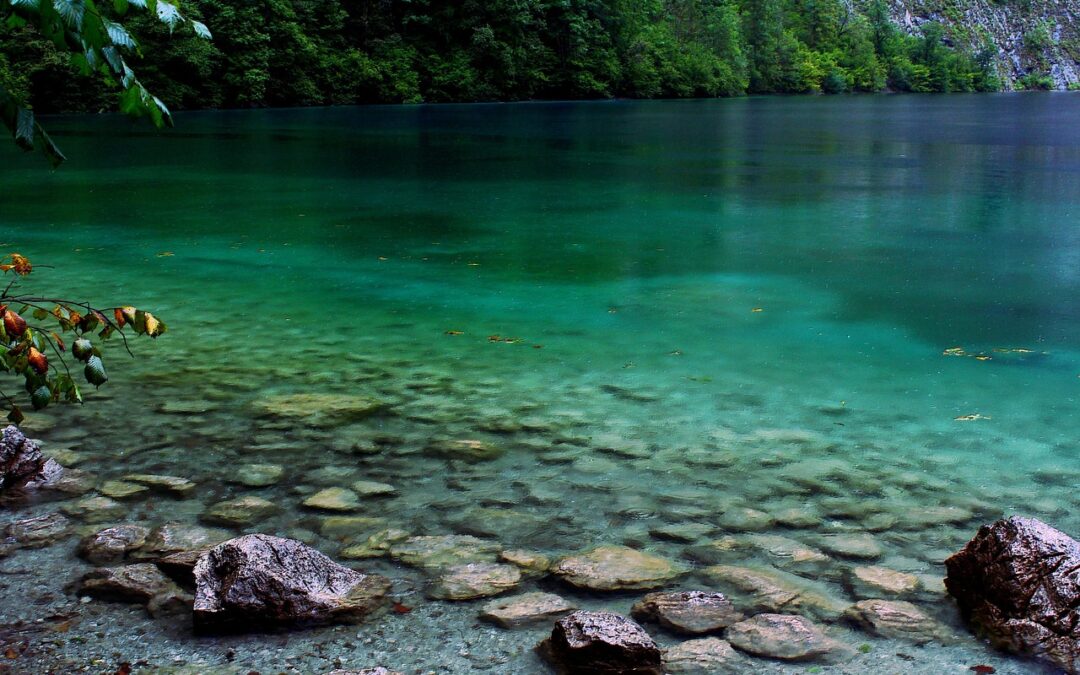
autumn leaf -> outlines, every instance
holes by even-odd
[[[16,337],[20,337],[26,332],[26,321],[18,314],[5,308],[3,314],[3,321],[6,332],[10,335]]]
[[[25,276],[31,273],[33,267],[30,261],[23,255],[17,253],[12,253],[4,259],[10,259],[10,263],[0,264],[0,271],[4,272],[13,271],[18,275]]]
[[[43,375],[48,372],[48,359],[36,347],[31,347],[29,351],[28,360],[31,367],[39,374]]]

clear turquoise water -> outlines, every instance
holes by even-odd
[[[1066,94],[932,97],[778,98],[690,102],[623,102],[217,112],[177,115],[178,129],[162,134],[117,118],[61,118],[50,125],[71,161],[53,174],[37,158],[0,150],[0,242],[44,265],[39,284],[78,290],[103,305],[128,302],[154,309],[171,324],[167,338],[138,348],[138,361],[111,357],[112,382],[87,407],[49,412],[39,436],[82,452],[102,479],[144,468],[198,479],[201,493],[169,515],[194,520],[205,503],[244,492],[220,480],[240,462],[275,461],[289,466],[289,484],[256,492],[286,505],[284,514],[258,528],[286,534],[317,529],[317,517],[298,506],[324,466],[341,466],[394,484],[402,494],[377,510],[408,531],[431,534],[459,531],[475,506],[512,508],[550,525],[499,533],[499,541],[559,554],[602,542],[628,542],[677,559],[690,547],[650,537],[649,528],[680,522],[710,522],[739,505],[775,512],[798,505],[822,516],[811,530],[773,529],[810,543],[823,532],[869,530],[859,514],[887,514],[901,525],[875,532],[886,552],[880,564],[941,577],[941,560],[986,521],[1007,513],[1034,514],[1073,534],[1079,533],[1076,450],[1080,357],[1080,98]],[[346,429],[266,427],[250,406],[262,394],[300,392],[375,394],[392,402],[395,415]],[[420,452],[435,437],[484,438],[509,449],[498,461],[473,466],[434,460]],[[969,522],[905,529],[905,513],[942,504],[971,510]],[[360,441],[393,437],[393,447],[363,460],[334,450],[343,432]],[[165,401],[210,401],[204,414],[181,416],[158,412]],[[492,421],[525,419],[525,429],[493,434]],[[309,533],[314,544],[333,555],[341,543]],[[956,345],[991,360],[942,355]],[[605,453],[607,446],[629,446],[639,457]],[[133,509],[131,519],[154,521],[161,515]],[[948,602],[927,604],[950,621]],[[490,342],[490,335],[523,338],[521,343]]]

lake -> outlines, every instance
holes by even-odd
[[[83,405],[31,415],[26,429],[99,483],[133,473],[170,474],[198,483],[187,499],[140,492],[79,534],[116,522],[204,524],[212,504],[250,494],[279,507],[230,530],[293,536],[348,564],[391,576],[401,610],[362,626],[232,638],[194,638],[182,617],[149,619],[142,607],[79,601],[63,587],[89,569],[67,543],[12,555],[0,568],[39,570],[4,577],[3,622],[74,610],[82,618],[56,645],[35,643],[34,669],[143,659],[183,672],[385,666],[408,672],[546,673],[531,649],[551,624],[509,631],[475,621],[480,602],[427,599],[428,575],[364,545],[370,535],[390,528],[414,535],[466,534],[554,558],[605,545],[628,545],[675,562],[689,573],[670,587],[736,591],[702,572],[709,564],[781,569],[819,584],[821,592],[847,604],[861,597],[850,582],[853,567],[874,564],[917,576],[913,602],[962,637],[956,643],[919,646],[872,636],[832,617],[821,621],[856,654],[834,672],[945,672],[987,662],[1003,673],[1032,672],[1033,665],[991,651],[967,633],[940,585],[944,561],[984,524],[1008,514],[1033,515],[1073,535],[1080,534],[1077,400],[1080,380],[1080,97],[1065,94],[744,98],[718,101],[545,103],[183,113],[168,133],[112,116],[54,118],[47,125],[71,161],[53,173],[40,157],[1,150],[0,242],[37,262],[35,289],[151,309],[170,325],[165,338],[135,344],[136,360],[111,343],[104,359],[112,380]],[[302,503],[318,491],[363,481],[390,484],[394,492],[344,505],[351,522]],[[544,577],[523,582],[521,590],[554,590],[579,606],[625,612],[642,593],[586,594]],[[789,672],[790,666],[755,659],[745,672]],[[251,464],[277,464],[276,478],[250,480]],[[812,569],[797,565],[799,545],[825,559]],[[54,511],[49,502],[18,509],[19,518]],[[652,626],[663,647],[681,640]]]

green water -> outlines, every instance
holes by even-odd
[[[694,560],[694,542],[674,543],[649,533],[664,525],[708,522],[743,506],[773,514],[798,507],[819,520],[810,527],[768,526],[766,530],[811,543],[824,532],[873,532],[884,551],[878,563],[930,577],[943,575],[941,560],[989,520],[1010,512],[1034,515],[1078,535],[1077,401],[1080,377],[1080,97],[1065,95],[929,97],[779,98],[718,101],[389,107],[178,114],[176,130],[161,134],[119,118],[63,118],[49,125],[71,160],[53,174],[36,158],[5,149],[0,174],[0,243],[57,269],[40,271],[45,288],[71,288],[105,306],[128,302],[156,310],[171,326],[166,338],[137,347],[138,361],[111,356],[112,381],[83,408],[49,411],[40,438],[76,450],[101,479],[144,469],[198,480],[198,498],[156,510],[132,508],[132,521],[195,520],[207,502],[251,492],[280,502],[285,512],[253,529],[303,536],[332,556],[344,543],[318,534],[319,516],[298,505],[315,487],[369,477],[396,485],[400,495],[371,508],[395,526],[424,535],[476,530],[477,507],[509,510],[512,525],[491,533],[502,543],[561,555],[599,542],[632,544],[669,557]],[[391,414],[342,428],[258,418],[254,402],[265,395],[298,392],[373,395],[391,403]],[[507,451],[492,463],[468,464],[429,457],[423,449],[432,438],[481,438]],[[241,462],[283,463],[290,477],[278,487],[250,491],[222,481]],[[911,516],[938,505],[970,514],[945,525]],[[174,401],[202,403],[205,411],[181,416],[161,411]],[[955,621],[946,599],[924,600],[945,621]],[[719,526],[696,546],[738,530]],[[378,454],[354,455],[353,443],[377,447]],[[525,655],[509,673],[539,667]],[[378,559],[369,565],[394,576],[396,566]],[[971,356],[942,355],[957,345]]]

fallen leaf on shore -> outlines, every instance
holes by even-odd
[[[395,602],[393,605],[393,612],[400,614],[405,614],[411,612],[412,608],[400,603]]]
[[[970,666],[970,670],[983,675],[988,675],[992,674],[996,672],[995,668],[991,666],[983,664]]]
[[[983,415],[978,413],[972,414],[959,416],[954,418],[955,421],[966,421],[989,420],[993,417]]]
[[[4,654],[5,658],[10,659],[14,659],[18,658],[18,652],[13,648],[10,647],[5,650]]]

